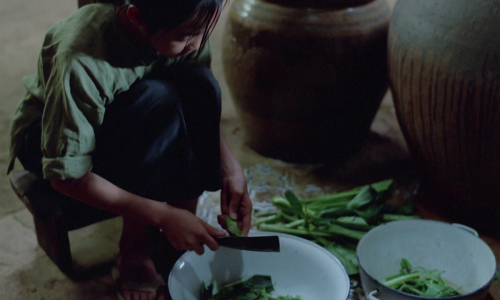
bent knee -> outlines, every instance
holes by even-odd
[[[146,80],[140,80],[135,88],[139,90],[140,95],[135,104],[138,108],[145,112],[149,112],[161,110],[171,111],[180,107],[180,95],[177,89],[171,84],[162,80],[154,79],[148,79]]]
[[[194,72],[193,76],[193,80],[197,85],[206,95],[220,101],[221,95],[221,90],[219,84],[217,80],[213,74],[210,69],[204,66],[199,66]]]

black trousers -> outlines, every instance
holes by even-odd
[[[219,131],[221,108],[221,95],[218,83],[209,69],[205,67],[186,65],[179,65],[156,77],[143,79],[133,84],[128,91],[118,94],[106,110],[103,123],[96,133],[96,148],[92,156],[93,166],[92,171],[128,191],[146,198],[168,202],[195,198],[205,190],[214,191],[221,188]],[[24,168],[40,175],[42,171],[40,141],[41,135],[40,124],[35,124],[27,134],[24,145],[18,156]]]

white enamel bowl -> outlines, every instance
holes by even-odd
[[[443,279],[456,286],[462,288],[463,295],[440,299],[475,300],[482,300],[486,298],[490,285],[496,275],[497,265],[495,257],[490,247],[481,239],[473,229],[459,224],[452,224],[429,220],[405,220],[392,222],[378,226],[365,234],[358,244],[357,249],[357,254],[360,267],[361,282],[364,290],[369,300],[381,299],[386,300],[425,299],[429,298],[414,296],[391,289],[381,283],[382,279],[399,272],[401,258],[407,258],[412,265],[445,271],[442,275]]]
[[[348,299],[350,287],[349,277],[339,260],[322,247],[302,238],[290,235],[265,232],[252,231],[248,236],[267,235],[279,235],[281,252],[258,252],[237,250],[221,247],[216,251],[212,251],[207,248],[204,254],[200,256],[193,252],[187,252],[181,256],[174,266],[168,277],[168,287],[173,300],[197,300],[202,281],[208,284],[213,277],[217,285],[215,286],[235,281],[243,277],[250,277],[257,274],[262,275],[270,275],[274,283],[275,290],[272,295],[289,295],[293,296],[300,295],[306,300],[344,300]]]

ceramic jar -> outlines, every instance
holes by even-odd
[[[356,152],[362,145],[370,131],[370,126],[382,99],[388,88],[387,69],[387,32],[392,10],[385,0],[232,0],[223,38],[223,67],[230,92],[245,132],[245,143],[262,155],[293,162],[307,163],[339,161]]]
[[[435,200],[457,220],[482,231],[500,236],[500,24],[500,0],[399,0],[395,7],[389,33],[389,66],[390,82],[398,119],[405,138],[423,180],[429,191],[435,193]]]

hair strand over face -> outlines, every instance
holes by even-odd
[[[203,38],[204,43],[213,30],[217,22],[223,7],[227,4],[228,0],[130,0],[130,4],[136,6],[140,12],[143,19],[148,29],[148,35],[153,35],[160,30],[168,31],[172,30],[190,18],[196,16],[192,33],[202,29],[204,33]]]

